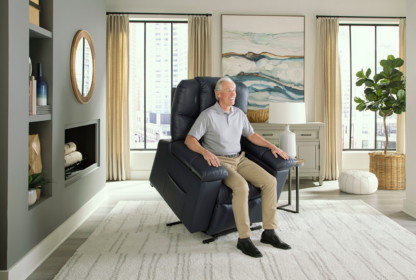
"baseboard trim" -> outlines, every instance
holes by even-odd
[[[108,197],[108,192],[107,187],[105,187],[91,199],[56,229],[43,240],[7,271],[0,271],[0,280],[18,280],[25,279],[39,266],[82,224]]]
[[[140,171],[136,170],[132,170],[130,171],[131,175],[131,180],[149,180],[151,172],[151,170]]]
[[[408,199],[404,199],[403,202],[403,211],[409,215],[415,218],[416,218],[416,203]]]

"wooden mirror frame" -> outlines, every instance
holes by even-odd
[[[79,102],[83,104],[89,102],[92,97],[94,91],[96,78],[96,60],[94,46],[90,34],[85,30],[79,30],[76,34],[73,40],[71,51],[70,65],[71,79],[73,89],[76,97]],[[84,37],[88,42],[90,46],[93,64],[93,74],[91,86],[89,93],[86,97],[83,96],[79,89],[77,84],[75,67],[76,55],[76,51],[79,41]]]

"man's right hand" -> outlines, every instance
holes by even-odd
[[[209,166],[219,167],[221,165],[219,160],[216,155],[215,155],[207,150],[205,150],[202,154],[205,160],[208,162]]]

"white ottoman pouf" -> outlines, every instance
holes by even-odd
[[[350,170],[341,173],[338,180],[339,185],[339,189],[344,192],[354,194],[370,194],[376,192],[378,188],[378,180],[375,174],[365,171],[354,170]]]

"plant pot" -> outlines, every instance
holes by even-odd
[[[385,155],[381,152],[369,152],[370,160],[370,172],[375,174],[378,180],[378,189],[387,190],[401,190],[405,189],[406,182],[405,171],[405,163],[406,155],[394,152],[388,153]]]
[[[41,193],[41,189],[36,189],[37,199],[38,201],[40,199]]]
[[[28,202],[29,206],[33,205],[36,202],[37,198],[36,189],[30,189],[28,192]]]

